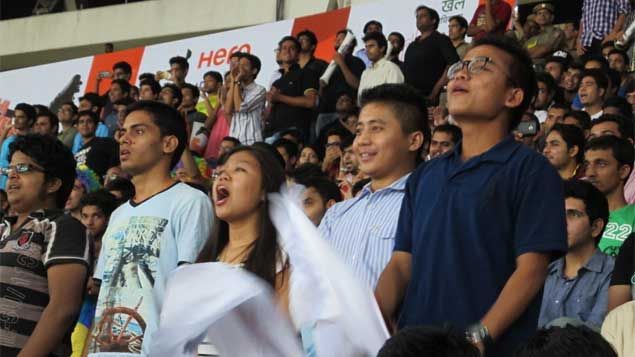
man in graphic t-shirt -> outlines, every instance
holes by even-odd
[[[159,102],[141,101],[131,106],[124,122],[120,144],[121,168],[132,175],[136,193],[132,199],[118,208],[111,216],[107,229],[102,239],[101,255],[94,276],[101,284],[93,327],[88,345],[89,356],[131,356],[148,355],[152,334],[156,331],[167,277],[169,273],[182,263],[193,263],[209,234],[212,217],[210,201],[203,193],[171,178],[169,172],[178,163],[187,141],[185,124],[175,109]]]
[[[609,204],[609,219],[599,244],[600,250],[608,255],[614,256],[618,254],[620,247],[633,230],[635,223],[635,205],[628,205],[624,197],[624,185],[632,170],[635,153],[632,143],[625,139],[610,135],[605,135],[593,139],[587,143],[585,154],[586,178],[605,195]]]

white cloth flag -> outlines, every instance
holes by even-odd
[[[294,185],[289,188],[283,187],[282,194],[269,194],[270,216],[279,234],[279,242],[288,256],[293,269],[290,278],[290,313],[295,326],[302,332],[313,326],[312,339],[318,356],[375,356],[389,335],[384,324],[378,307],[370,289],[354,275],[350,268],[341,261],[324,239],[321,238],[317,229],[299,207],[302,186]]]
[[[154,337],[150,356],[155,357],[193,357],[197,355],[197,348],[206,336],[222,357],[244,356],[265,357],[273,356],[290,357],[303,356],[297,335],[288,320],[282,316],[273,300],[273,294],[269,286],[262,280],[244,270],[221,263],[205,263],[183,266],[173,272],[169,278],[159,328]]]
[[[314,357],[347,356],[375,356],[389,335],[385,327],[372,293],[331,250],[330,246],[320,237],[318,231],[295,202],[299,202],[302,186],[294,185],[289,192],[284,187],[282,194],[269,194],[270,216],[278,232],[279,243],[285,252],[291,266],[289,301],[289,310],[295,329],[278,311],[273,299],[273,293],[266,283],[242,269],[230,268],[221,263],[196,264],[179,268],[169,278],[159,329],[153,340],[155,341],[152,356],[188,357],[195,356],[196,347],[206,335],[222,356],[302,356],[296,331],[301,332],[304,346],[304,355]]]

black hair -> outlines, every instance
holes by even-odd
[[[55,178],[61,180],[61,185],[59,189],[56,193],[56,207],[59,209],[63,208],[72,190],[76,175],[76,162],[73,155],[69,149],[56,138],[49,136],[30,134],[23,136],[18,136],[14,142],[9,145],[9,162],[16,151],[19,151],[32,159],[38,165],[44,169],[47,180]]]
[[[135,100],[129,97],[124,97],[112,103],[114,105],[123,105],[128,106],[134,103],[135,101]]]
[[[189,68],[189,64],[186,58],[185,58],[181,56],[177,56],[170,58],[169,63],[171,67],[173,64],[177,64],[178,65],[183,69],[188,70]]]
[[[265,280],[274,289],[276,285],[276,274],[278,263],[287,264],[282,260],[281,248],[278,242],[276,230],[269,216],[269,201],[265,195],[265,200],[261,203],[259,208],[261,220],[259,226],[258,239],[253,242],[250,253],[244,263],[244,269]],[[220,158],[218,164],[220,166],[224,165],[231,156],[240,152],[245,152],[251,155],[259,162],[262,179],[262,189],[267,193],[278,192],[281,186],[285,181],[285,175],[282,167],[276,163],[277,159],[272,155],[271,151],[259,146],[240,146],[229,151]],[[202,262],[217,261],[219,255],[228,244],[229,240],[229,224],[214,215],[213,231],[199,254],[197,261]]]
[[[361,98],[361,107],[375,103],[379,103],[387,105],[391,110],[398,121],[404,134],[410,134],[418,131],[422,133],[424,143],[431,139],[431,135],[430,128],[428,124],[428,114],[424,98],[419,91],[409,85],[399,84],[383,84],[364,91]],[[424,145],[422,145],[417,152],[417,157],[421,157],[420,153]]]
[[[610,150],[618,163],[618,166],[621,167],[625,165],[629,167],[629,176],[633,169],[633,164],[635,160],[635,149],[629,141],[623,138],[619,138],[613,135],[604,135],[592,139],[586,144],[585,151],[604,150]],[[629,178],[627,177],[625,181]]]
[[[351,134],[348,134],[343,137],[341,145],[341,149],[344,150],[352,146],[354,142],[355,136]]]
[[[228,141],[232,142],[235,146],[240,146],[241,144],[240,140],[234,137],[228,136],[226,136],[222,138],[221,142],[224,141]]]
[[[300,152],[300,157],[302,152],[302,151],[307,148],[312,150],[317,156],[319,161],[321,162],[323,159],[323,154],[324,154],[317,145],[313,144],[311,145],[305,145]]]
[[[97,206],[108,219],[112,213],[119,205],[117,198],[106,189],[101,189],[85,194],[80,200],[80,207],[82,208],[86,206]]]
[[[614,49],[609,52],[608,57],[609,57],[614,54],[616,54],[621,55],[626,65],[630,64],[629,63],[629,58],[627,53],[626,52],[626,51],[619,49]]]
[[[89,92],[84,94],[84,96],[80,97],[79,100],[80,102],[85,100],[91,103],[91,111],[93,107],[97,107],[99,112],[99,109],[103,108],[103,102],[101,98],[97,93],[93,92]]]
[[[293,136],[298,143],[298,145],[303,143],[303,136],[302,132],[295,128],[290,128],[283,130],[279,133],[279,137],[283,137],[287,135],[289,135]]]
[[[135,188],[133,184],[129,179],[119,177],[109,182],[105,187],[106,190],[110,191],[117,191],[121,192],[122,196],[119,202],[121,203],[126,202],[134,197],[135,193]]]
[[[192,84],[188,83],[184,83],[181,87],[180,89],[182,90],[184,89],[188,89],[191,91],[194,98],[199,98],[200,96],[200,91],[198,87]]]
[[[80,111],[77,116],[78,119],[84,116],[89,116],[95,125],[96,126],[98,125],[100,121],[99,116],[97,113],[91,110],[82,110],[84,111]]]
[[[383,25],[379,21],[375,20],[370,20],[364,25],[363,29],[363,33],[366,34],[368,29],[371,25],[375,25],[380,27],[380,33],[383,29]]]
[[[157,95],[159,94],[161,90],[161,86],[159,82],[158,82],[153,78],[149,79],[145,79],[140,82],[140,87],[145,86],[143,85],[149,86],[153,94]]]
[[[302,182],[311,177],[325,177],[324,173],[319,165],[310,163],[304,163],[291,170],[286,174],[291,178],[297,182]]]
[[[312,46],[317,46],[318,42],[317,35],[316,37],[315,33],[307,29],[305,29],[297,34],[296,37],[298,39],[303,36],[307,37]]]
[[[245,56],[245,54],[247,53],[238,51],[230,54],[229,58],[231,59],[235,57],[239,58],[239,59]]]
[[[68,102],[63,102],[60,106],[60,108],[64,106],[65,105],[69,105],[73,114],[73,115],[77,115],[78,111],[78,107],[71,101],[66,101]]]
[[[286,164],[283,157],[282,156],[273,145],[267,143],[263,141],[261,142],[256,142],[251,145],[252,147],[256,147],[268,151],[275,158],[277,162],[284,171]]]
[[[591,120],[590,116],[587,112],[579,110],[575,111],[571,111],[565,114],[565,118],[568,117],[572,117],[576,119],[583,130],[590,130],[591,128]]]
[[[24,113],[31,125],[35,122],[36,116],[37,114],[35,109],[32,105],[25,103],[19,103],[15,106],[14,110],[20,110]]]
[[[218,83],[222,84],[223,82],[223,77],[219,72],[215,71],[208,71],[203,75],[203,79],[204,78],[209,76],[215,79]]]
[[[621,115],[611,114],[603,114],[598,118],[591,121],[591,128],[596,125],[607,122],[613,122],[617,124],[621,137],[625,139],[633,139],[634,135],[633,121],[628,118]]]
[[[342,195],[340,190],[338,186],[334,182],[323,176],[314,176],[312,177],[308,177],[301,180],[296,180],[296,182],[308,188],[314,188],[318,192],[322,199],[325,204],[330,200],[334,200],[336,202],[342,201]]]
[[[127,80],[121,79],[115,79],[111,81],[111,86],[114,84],[118,84],[120,87],[123,93],[127,93],[130,94],[131,90],[131,86],[129,82]]]
[[[132,68],[130,64],[128,62],[124,61],[120,61],[120,62],[115,63],[112,68],[113,71],[117,69],[121,69],[124,73],[129,74],[133,73],[132,72]]]
[[[613,41],[608,41],[604,43],[601,46],[601,48],[602,50],[609,47],[615,47],[615,42]]]
[[[155,80],[155,75],[151,73],[147,72],[139,75],[138,80],[139,78],[139,82],[143,82],[145,80]]]
[[[603,234],[604,229],[608,223],[609,211],[608,202],[604,194],[600,191],[592,184],[590,182],[576,179],[571,179],[564,182],[564,198],[573,198],[582,200],[585,205],[585,212],[589,218],[589,223],[591,224],[598,219],[602,219],[603,223],[603,230],[594,238],[598,244]]]
[[[519,349],[515,352],[514,357],[565,357],[574,356],[597,357],[617,357],[617,354],[609,343],[598,333],[585,326],[581,326],[575,327],[571,325],[567,325],[564,327],[551,327],[547,329],[541,329],[532,337]]]
[[[161,137],[170,136],[174,136],[178,139],[178,144],[176,149],[172,155],[169,169],[172,170],[179,161],[187,143],[186,123],[176,109],[164,103],[153,101],[138,101],[127,107],[127,116],[136,111],[143,111],[149,115],[154,123],[159,128]]]
[[[586,67],[586,64],[590,62],[595,61],[600,63],[601,69],[599,69],[605,73],[607,72],[609,68],[609,64],[607,60],[600,54],[589,54],[582,57],[582,61],[583,67]]]
[[[350,31],[350,30],[346,28],[339,30],[336,34],[336,36],[340,36],[338,35],[343,34],[345,35],[349,33]],[[351,43],[350,48],[353,49],[357,46],[357,41],[354,37]]]
[[[352,194],[354,198],[360,190],[361,191],[367,184],[371,182],[371,180],[370,178],[366,178],[358,181],[353,185],[352,190]]]
[[[449,22],[454,20],[458,22],[459,26],[464,29],[467,29],[469,25],[467,20],[462,16],[458,15],[456,15],[451,17],[450,17],[448,21]]]
[[[171,90],[173,94],[173,97],[178,100],[177,101],[175,105],[175,107],[179,107],[182,101],[182,95],[181,91],[179,87],[172,83],[168,83],[163,86],[161,90],[167,88]]]
[[[279,147],[283,147],[287,153],[290,159],[291,158],[295,157],[297,158],[299,154],[299,149],[297,144],[290,140],[283,138],[279,138],[273,143],[273,147],[277,149]]]
[[[407,327],[401,330],[386,341],[378,353],[377,357],[433,356],[456,357],[479,357],[481,352],[462,335],[448,328],[421,326],[415,327]]]
[[[452,138],[452,142],[456,145],[458,142],[462,140],[462,132],[460,128],[458,126],[450,124],[443,124],[434,128],[433,133],[440,132],[451,134]]]
[[[584,155],[585,141],[584,132],[578,127],[574,125],[560,124],[558,123],[553,125],[552,130],[551,128],[550,133],[554,131],[558,133],[566,144],[568,150],[575,146],[579,149],[575,157],[575,159],[578,164],[582,163],[584,159]]]
[[[511,109],[511,118],[509,128],[510,131],[517,127],[537,92],[537,83],[532,61],[527,51],[515,40],[504,36],[498,36],[488,35],[474,42],[471,48],[485,45],[494,47],[508,54],[511,60],[508,70],[514,87],[519,88],[523,91],[524,96],[520,105]]]
[[[301,48],[301,46],[299,42],[296,37],[290,36],[285,36],[279,41],[278,46],[280,48],[284,42],[289,41],[293,42],[296,47],[297,50],[299,51]]]
[[[402,49],[405,43],[405,37],[399,32],[392,32],[388,35],[388,39],[391,36],[397,36],[401,45]]]
[[[59,119],[57,115],[56,115],[52,112],[48,110],[38,113],[37,118],[42,117],[47,117],[51,126],[51,128],[55,128],[53,127],[59,128]]]
[[[256,69],[256,74],[255,72],[254,78],[256,78],[259,73],[261,69],[261,63],[260,59],[256,56],[252,54],[246,54],[246,55],[242,57],[246,59],[251,63],[252,69]]]
[[[415,13],[415,14],[421,10],[426,10],[432,19],[435,20],[435,25],[434,29],[437,30],[440,23],[440,19],[439,15],[437,11],[431,8],[424,5],[421,5],[416,8]]]
[[[363,41],[366,42],[372,40],[376,41],[377,45],[381,48],[383,47],[384,49],[383,53],[385,54],[387,50],[387,40],[383,33],[379,32],[370,32],[364,36]]]
[[[633,113],[632,112],[632,106],[625,98],[617,96],[612,96],[604,100],[602,108],[604,109],[608,107],[614,107],[618,109],[621,115],[632,120]]]
[[[40,113],[45,113],[50,111],[50,110],[47,106],[40,104],[34,104],[33,106],[36,112],[36,119],[38,115],[39,116]]]
[[[546,85],[548,89],[550,94],[554,95],[557,87],[557,83],[556,83],[554,78],[548,73],[544,72],[538,72],[540,73],[536,73],[536,81],[537,83],[541,82],[545,84]]]

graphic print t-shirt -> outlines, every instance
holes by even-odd
[[[106,232],[103,237],[100,257],[94,277],[102,281],[89,343],[89,356],[107,356],[111,357],[147,355],[153,333],[157,327],[167,275],[181,263],[193,263],[211,230],[212,213],[210,200],[203,193],[180,182],[141,203],[128,202],[116,210],[112,215]]]
[[[620,248],[624,242],[633,231],[633,228],[635,224],[635,205],[628,205],[624,207],[610,212],[608,223],[605,228],[603,235],[598,246],[601,251],[606,254],[615,257],[618,255]]]

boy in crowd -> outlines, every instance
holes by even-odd
[[[585,71],[581,79],[580,85],[578,90],[578,94],[584,111],[585,111],[590,115],[591,119],[597,119],[603,114],[602,110],[602,106],[608,90],[608,79],[606,75],[603,71],[596,69],[590,69]]]
[[[608,220],[609,213],[607,200],[601,192],[587,181],[571,180],[564,183],[567,224],[568,250],[566,255],[551,263],[549,267],[549,274],[545,283],[538,326],[543,327],[557,319],[564,318],[579,320],[591,327],[599,329],[607,312],[608,290],[615,259],[600,252],[597,247]]]
[[[462,137],[461,129],[457,126],[450,124],[443,124],[434,128],[429,150],[429,159],[432,159],[453,150],[456,145],[461,141]]]
[[[337,185],[333,182],[324,177],[310,177],[301,179],[297,182],[305,187],[302,198],[302,207],[305,213],[316,226],[319,226],[327,210],[338,202],[342,201],[342,196]]]
[[[319,227],[322,236],[328,241],[354,271],[369,287],[374,288],[381,272],[390,258],[390,254],[393,249],[399,211],[407,179],[416,166],[423,144],[430,136],[427,124],[427,111],[418,92],[404,85],[386,84],[374,88],[364,93],[353,148],[359,160],[359,170],[371,179],[371,183],[365,186],[357,197],[338,203],[328,210]]]
[[[10,147],[10,165],[2,173],[7,176],[7,196],[15,216],[0,223],[0,269],[3,273],[0,285],[0,309],[4,317],[0,327],[0,353],[3,357],[28,356],[70,356],[70,333],[80,309],[88,275],[92,265],[88,240],[84,228],[78,220],[64,214],[61,210],[71,191],[75,175],[75,161],[69,149],[55,138],[48,136],[28,135],[19,137]]]
[[[635,205],[628,205],[624,196],[624,185],[632,170],[635,157],[635,150],[632,143],[627,140],[611,135],[604,135],[591,140],[587,144],[585,151],[586,178],[604,194],[608,202],[610,213],[607,225],[599,245],[600,250],[606,254],[613,256],[617,255],[622,244],[633,230],[635,223]]]
[[[584,157],[584,150],[585,140],[583,131],[576,126],[563,124],[555,124],[546,137],[545,147],[543,150],[543,154],[556,169],[563,180],[567,180],[573,178],[579,178],[584,176],[584,171],[581,167]]]
[[[185,184],[174,181],[169,174],[178,162],[187,143],[186,124],[176,110],[162,103],[141,100],[131,106],[125,119],[120,142],[121,169],[132,175],[136,193],[133,198],[118,208],[112,215],[107,229],[103,236],[101,254],[94,276],[101,284],[94,322],[88,349],[90,356],[108,356],[115,352],[123,354],[147,354],[154,333],[157,329],[162,299],[168,274],[180,264],[193,263],[210,232],[212,217],[210,201],[205,194]],[[135,310],[142,320],[135,320],[120,326],[109,323],[113,319],[112,308]],[[111,339],[113,335],[137,336],[131,343],[123,344]]]
[[[392,325],[400,306],[399,328],[411,326],[450,323],[465,330],[471,342],[483,352],[493,356],[508,356],[535,331],[540,304],[540,295],[552,255],[566,251],[566,225],[561,178],[544,157],[514,139],[510,133],[517,126],[535,94],[535,80],[532,61],[515,40],[508,38],[486,37],[475,42],[462,61],[448,69],[448,110],[462,129],[463,139],[453,152],[419,167],[412,175],[405,190],[393,254],[379,281],[375,294],[384,318]]]

